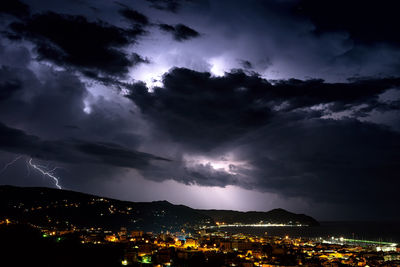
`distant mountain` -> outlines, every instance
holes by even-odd
[[[71,191],[46,188],[30,187],[0,186],[0,219],[5,218],[13,219],[22,222],[28,222],[39,226],[63,228],[75,227],[80,228],[101,228],[107,230],[117,230],[123,226],[129,229],[140,229],[146,231],[175,231],[184,229],[192,229],[202,226],[210,226],[215,225],[215,221],[251,223],[265,222],[286,223],[292,222],[313,225],[319,224],[309,216],[295,214],[279,209],[266,212],[246,212],[215,210],[198,210],[182,205],[175,205],[165,201],[143,202],[128,202]]]
[[[288,224],[295,225],[299,224],[311,226],[316,226],[320,224],[313,218],[309,216],[302,214],[295,214],[279,208],[280,209],[274,209],[267,212],[258,212],[254,211],[244,212],[228,210],[197,210],[201,213],[212,218],[216,222],[223,222],[227,224],[232,224],[236,223],[247,224],[270,223],[283,224]]]

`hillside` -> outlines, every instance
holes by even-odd
[[[129,229],[141,229],[147,231],[175,231],[184,229],[193,229],[202,226],[210,226],[215,225],[215,221],[223,221],[229,223],[237,222],[242,223],[257,223],[261,221],[277,223],[298,223],[312,225],[318,224],[314,219],[308,216],[295,214],[279,209],[266,212],[246,212],[215,210],[198,210],[182,205],[175,205],[165,201],[143,202],[128,202],[71,191],[46,188],[4,186],[0,186],[0,218],[8,218],[23,222],[28,222],[39,226],[65,228],[75,227],[80,228],[98,228],[116,230],[123,226]]]
[[[188,228],[194,228],[201,225],[213,225],[214,221],[209,216],[202,214],[191,208],[181,205],[174,205],[166,201],[144,202],[128,202],[70,191],[46,188],[26,188],[6,186],[0,186],[0,216],[7,216],[23,222],[29,222],[37,225],[63,227],[75,226],[79,228],[99,228],[114,230],[118,229],[122,226],[132,229],[141,229],[147,231],[172,231],[179,230],[183,227]]]

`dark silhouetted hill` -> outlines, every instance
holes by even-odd
[[[290,224],[295,225],[299,224],[311,226],[315,226],[319,224],[315,219],[309,216],[302,214],[295,214],[279,208],[280,209],[274,209],[267,212],[260,212],[254,211],[244,212],[228,210],[197,210],[203,214],[209,216],[216,222],[223,222],[227,224],[232,224],[236,223],[247,224],[270,223],[281,224]]]
[[[143,202],[128,202],[71,191],[46,188],[30,187],[0,186],[0,218],[9,218],[22,223],[30,223],[38,226],[64,228],[101,228],[105,230],[116,230],[123,226],[129,229],[140,229],[146,231],[175,231],[184,229],[192,229],[202,226],[210,226],[215,225],[215,221],[250,223],[257,223],[261,221],[279,223],[299,223],[311,225],[319,224],[309,216],[295,214],[279,209],[266,212],[246,212],[215,210],[198,210],[182,205],[175,205],[165,201]]]

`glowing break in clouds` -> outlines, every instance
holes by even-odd
[[[201,156],[185,155],[184,157],[185,165],[190,168],[190,167],[194,167],[197,165],[209,166],[216,170],[223,171],[230,174],[236,175],[238,169],[252,169],[251,165],[250,165],[245,161],[240,161],[233,159],[233,156],[229,155],[224,156],[216,158]]]

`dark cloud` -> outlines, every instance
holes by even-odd
[[[14,77],[12,76],[15,76],[8,68],[3,66],[0,70],[0,102],[6,100],[12,96],[15,92],[21,89],[22,85],[20,81]]]
[[[39,137],[27,134],[21,130],[12,128],[0,123],[0,134],[2,138],[0,142],[0,149],[17,154],[46,160],[57,161],[64,163],[89,163],[104,164],[121,167],[140,168],[147,168],[152,160],[168,160],[150,154],[126,149],[116,144],[108,143],[96,143],[78,140],[64,141],[60,140],[54,141],[41,140]]]
[[[142,63],[146,63],[146,64],[150,63],[150,60],[146,58],[141,57],[141,56],[136,53],[133,53],[131,57],[131,60],[135,66],[136,65]]]
[[[9,98],[2,102],[0,109],[0,121],[8,125],[23,125],[23,130],[34,133],[42,137],[53,138],[60,138],[67,135],[64,125],[75,125],[80,126],[84,117],[84,98],[88,96],[85,86],[77,77],[66,72],[55,72],[48,68],[44,68],[45,75],[40,79],[30,70],[24,67],[3,67],[0,72],[0,82],[5,83],[12,81],[19,84],[20,89],[14,92]],[[7,75],[1,75],[4,71]]]
[[[177,12],[181,5],[181,0],[145,0],[152,4],[149,6],[156,9],[163,10],[175,13],[176,12]]]
[[[14,92],[15,91],[20,89],[20,84],[16,83],[18,82],[9,81],[11,82],[6,82],[2,84],[0,84],[0,101],[4,100],[10,97]]]
[[[354,1],[338,0],[321,1],[315,0],[302,0],[297,7],[297,11],[310,19],[315,26],[315,33],[319,34],[327,32],[334,32],[340,31],[347,32],[354,41],[368,44],[379,43],[388,43],[396,45],[400,45],[400,39],[399,35],[394,33],[400,31],[399,23],[397,23],[397,11],[400,7],[400,4],[396,1],[387,0],[381,1],[366,1],[358,0]]]
[[[201,9],[208,9],[210,6],[210,2],[207,0],[146,0],[149,4],[150,2],[150,7],[156,9],[169,12],[176,13],[187,6],[194,5],[197,12]],[[232,4],[232,1],[228,3]]]
[[[131,22],[135,24],[137,23],[143,25],[147,25],[149,24],[149,20],[146,16],[139,12],[135,10],[126,7],[120,10],[119,11],[120,14]]]
[[[246,60],[240,60],[240,63],[244,69],[252,69],[253,67],[253,65],[250,61]]]
[[[399,133],[382,126],[348,119],[338,120],[305,119],[295,122],[288,118],[281,118],[278,125],[265,127],[256,134],[248,137],[248,141],[241,141],[242,147],[240,157],[250,162],[254,168],[252,172],[253,181],[252,188],[258,190],[273,192],[278,192],[288,197],[299,197],[303,199],[308,199],[310,203],[332,203],[338,206],[349,217],[365,213],[364,217],[378,216],[387,217],[395,207],[395,203],[387,203],[387,197],[395,195],[400,182],[396,177],[400,169],[397,163],[400,158],[399,148],[400,144]]]
[[[163,77],[164,88],[155,88],[151,94],[143,84],[133,85],[129,96],[148,118],[172,138],[186,143],[190,146],[210,149],[219,144],[227,142],[255,129],[267,124],[280,113],[293,111],[300,108],[308,108],[323,104],[331,104],[323,110],[326,112],[342,111],[361,104],[372,103],[377,99],[378,95],[393,86],[400,86],[400,79],[396,78],[378,79],[364,79],[354,80],[347,83],[326,83],[322,80],[282,80],[272,83],[255,75],[250,76],[239,70],[220,77],[213,77],[208,73],[203,73],[181,68],[175,68]],[[310,110],[308,115],[323,116],[322,112]]]
[[[129,97],[141,108],[143,113],[173,138],[194,146],[200,146],[206,148],[211,148],[217,143],[221,143],[235,137],[252,128],[266,123],[271,113],[270,108],[263,103],[259,95],[264,88],[261,80],[257,77],[249,77],[242,73],[235,73],[223,78],[214,78],[208,73],[203,73],[185,69],[174,69],[163,77],[164,88],[155,88],[153,93],[149,93],[143,84],[138,84],[133,87]],[[241,86],[248,86],[253,84],[258,85],[248,89]]]
[[[362,78],[358,79],[352,79],[345,83],[326,83],[322,80],[307,80],[305,81],[294,79],[279,81],[274,85],[273,93],[276,97],[289,100],[292,104],[292,107],[299,107],[310,106],[325,103],[335,103],[337,109],[334,111],[340,111],[340,106],[344,109],[349,107],[348,105],[358,105],[363,103],[365,104],[376,99],[379,94],[392,87],[400,85],[400,78]]]
[[[9,14],[19,18],[29,16],[30,12],[30,10],[29,6],[22,2],[18,0],[5,0],[0,2],[0,14],[3,13]]]
[[[21,153],[24,149],[29,150],[33,150],[33,148],[37,146],[34,143],[40,139],[38,137],[27,135],[22,131],[17,129],[10,128],[5,125],[1,123],[0,124],[0,130],[2,138],[1,139],[0,147],[4,150],[15,153]]]
[[[64,127],[68,129],[79,130],[80,128],[78,126],[72,125],[65,125]]]
[[[359,197],[362,192],[373,191],[374,186],[377,190],[376,194],[383,195],[394,190],[389,184],[398,183],[395,177],[399,167],[396,163],[400,157],[399,150],[399,133],[382,126],[350,119],[336,120],[329,119],[325,120],[317,119],[292,122],[288,117],[286,123],[282,117],[280,127],[267,127],[261,130],[258,136],[252,136],[257,141],[257,146],[247,146],[251,153],[246,155],[252,158],[254,165],[260,168],[260,175],[263,187],[279,189],[293,195],[299,194],[320,200],[332,198],[337,201],[341,200],[346,201]],[[381,177],[385,182],[381,182],[377,177]],[[262,155],[255,152],[265,151]],[[375,157],[379,154],[379,160]]]
[[[0,110],[0,119],[1,123],[0,132],[1,139],[0,150],[49,161],[56,161],[62,163],[87,164],[103,164],[116,167],[143,168],[149,167],[152,160],[167,160],[147,153],[140,152],[135,149],[138,145],[136,139],[141,138],[131,132],[133,128],[121,114],[111,116],[110,113],[114,112],[112,103],[102,100],[98,100],[98,106],[92,105],[90,114],[84,112],[85,105],[84,101],[89,95],[85,85],[73,74],[63,71],[55,71],[46,67],[42,68],[43,75],[39,78],[29,69],[23,65],[18,67],[4,66],[0,69],[0,84],[5,86],[1,88],[2,103]]]
[[[170,161],[164,158],[155,156],[150,154],[126,149],[118,145],[110,143],[89,143],[85,142],[77,145],[77,148],[81,151],[88,154],[96,156],[100,158],[102,162],[112,164],[116,166],[132,167],[139,168],[143,168],[148,167],[149,163],[148,164],[149,160],[157,160]]]
[[[127,30],[113,26],[101,21],[91,22],[82,16],[78,16],[64,15],[51,12],[35,15],[21,23],[15,23],[11,24],[11,29],[25,38],[32,41],[36,44],[37,51],[41,60],[48,60],[62,66],[71,66],[81,70],[87,70],[99,72],[105,74],[121,76],[125,75],[130,67],[134,65],[129,55],[122,51],[121,49],[130,44],[135,42],[135,38],[144,33],[143,29],[139,27],[132,30]]]
[[[180,41],[182,41],[194,38],[200,36],[198,32],[191,28],[182,24],[178,24],[174,26],[172,25],[164,24],[160,24],[159,27],[162,31],[168,32],[172,34],[175,40]]]
[[[291,197],[299,197],[313,201],[343,205],[351,201],[359,205],[371,205],[375,208],[376,197],[384,199],[385,195],[394,195],[399,182],[396,177],[400,167],[397,163],[400,159],[400,134],[389,127],[358,120],[363,117],[349,118],[351,107],[362,105],[372,109],[362,111],[367,113],[377,109],[380,105],[385,106],[385,110],[397,110],[396,103],[390,102],[391,106],[378,101],[380,95],[390,89],[399,86],[400,80],[396,78],[369,79],[353,79],[345,83],[327,83],[321,80],[284,80],[269,82],[255,75],[250,76],[239,70],[226,74],[222,77],[214,77],[209,74],[176,68],[163,77],[164,86],[151,92],[142,84],[133,85],[129,96],[142,111],[144,116],[154,125],[158,138],[162,132],[182,148],[183,153],[195,155],[208,155],[211,161],[189,165],[182,158],[180,166],[173,165],[172,169],[166,168],[169,177],[186,184],[196,184],[208,186],[221,186],[234,185],[253,190],[278,193]],[[247,162],[250,167],[245,167],[232,163],[229,167],[230,171],[212,166],[212,159],[230,153],[235,153],[237,161]],[[148,179],[163,180],[166,174],[145,169],[144,173]],[[348,116],[331,119],[323,117],[337,111],[347,112]],[[367,194],[375,195],[373,199],[364,199]],[[394,207],[390,204],[385,212]],[[383,205],[385,201],[377,201]]]

